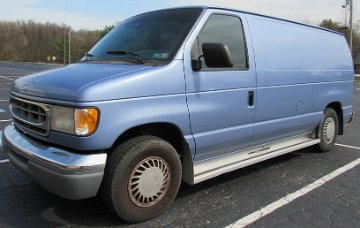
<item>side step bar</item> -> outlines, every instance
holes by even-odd
[[[263,161],[269,159],[282,155],[307,147],[320,143],[320,139],[316,139],[308,137],[296,137],[298,138],[293,138],[283,141],[243,151],[236,152],[226,156],[218,157],[213,159],[207,160],[194,164],[194,184],[207,180],[220,175],[226,173]]]

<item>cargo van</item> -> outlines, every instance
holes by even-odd
[[[176,197],[181,181],[192,185],[243,167],[310,146],[317,146],[317,151],[326,152],[333,148],[338,135],[343,134],[345,124],[351,121],[353,116],[354,73],[351,55],[343,35],[329,30],[253,13],[210,7],[190,7],[161,10],[137,15],[121,23],[94,46],[79,62],[63,68],[35,74],[17,79],[11,87],[9,102],[13,122],[3,130],[3,140],[11,163],[48,190],[65,198],[77,200],[101,195],[109,209],[116,215],[129,222],[141,222],[163,213]]]

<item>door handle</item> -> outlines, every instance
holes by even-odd
[[[253,106],[254,108],[254,91],[249,91],[248,94],[248,106],[252,108]]]

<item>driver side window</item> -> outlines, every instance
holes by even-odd
[[[247,52],[245,42],[243,27],[240,18],[233,16],[227,15],[215,14],[211,15],[199,34],[192,48],[192,54],[191,52],[192,59],[196,59],[203,54],[201,48],[203,43],[221,43],[226,45],[229,49],[232,57],[233,65],[232,69],[244,70],[248,68],[247,59]],[[202,70],[211,70],[203,60]]]

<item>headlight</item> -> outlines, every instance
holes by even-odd
[[[74,135],[85,136],[91,135],[96,130],[98,123],[99,117],[99,113],[98,109],[94,108],[76,108],[57,106],[52,106],[51,115],[51,130]]]
[[[65,107],[57,106],[52,106],[51,113],[51,130],[62,132],[64,133],[75,134],[74,121],[74,108]]]

